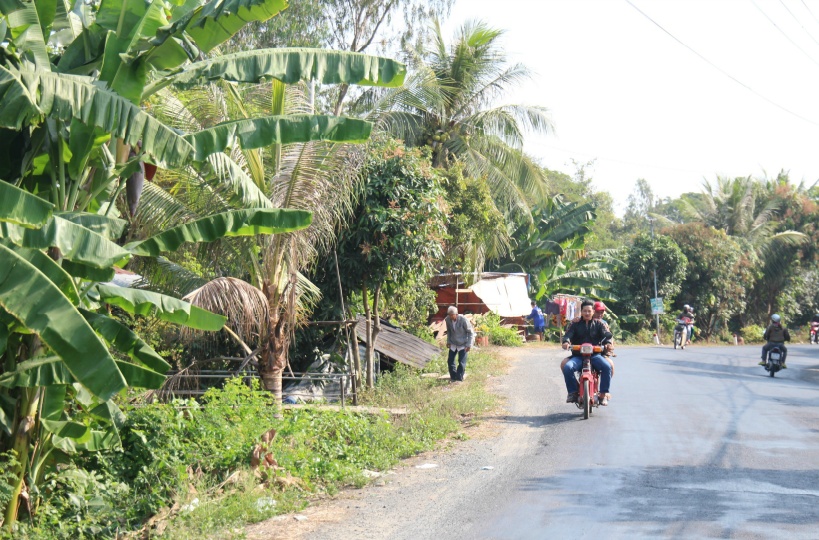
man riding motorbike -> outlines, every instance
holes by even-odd
[[[786,363],[787,349],[783,343],[790,340],[789,330],[781,325],[781,317],[777,314],[771,315],[771,323],[764,332],[763,337],[767,342],[762,348],[762,359],[758,365],[765,366],[767,362],[767,355],[770,350],[775,347],[779,347],[782,352],[782,358],[781,369],[787,369]]]
[[[814,333],[813,340],[818,342],[817,338],[819,338],[819,312],[818,312],[809,320],[810,332]]]
[[[689,305],[685,304],[682,311],[677,319],[681,324],[685,324],[687,331],[687,342],[683,345],[689,345],[693,337],[693,324],[695,317],[693,312],[693,308]],[[684,322],[684,319],[688,319],[690,322]]]
[[[581,303],[581,318],[569,326],[562,339],[562,349],[569,349],[570,345],[581,345],[585,343],[604,346],[611,342],[612,334],[601,320],[593,318],[594,312],[594,303],[587,300]],[[568,393],[567,404],[577,401],[579,388],[575,373],[582,368],[583,361],[582,356],[574,353],[562,367],[565,382]],[[608,405],[608,394],[610,387],[612,368],[610,363],[601,354],[593,354],[591,358],[592,367],[601,372],[599,395],[599,403],[603,406]]]

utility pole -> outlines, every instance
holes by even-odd
[[[656,263],[656,253],[653,258],[654,266],[653,274],[654,272],[654,285],[655,299],[658,298],[657,276]],[[660,337],[659,314],[655,314],[655,324],[657,335],[658,341]],[[652,240],[654,240],[654,221],[652,218],[648,218],[650,222]]]

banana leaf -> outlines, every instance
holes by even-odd
[[[123,264],[131,257],[130,253],[104,237],[82,226],[55,215],[41,229],[28,229],[8,223],[0,223],[0,238],[5,238],[17,245],[24,248],[44,250],[53,247],[59,248],[63,258],[96,268],[106,269]]]
[[[18,130],[38,113],[68,122],[75,119],[89,125],[93,125],[132,145],[142,140],[142,150],[151,157],[152,162],[162,168],[176,168],[187,164],[192,148],[182,137],[126,99],[109,90],[95,84],[92,78],[39,71],[24,70],[12,72],[0,66],[0,97],[5,105],[0,110],[0,126]],[[15,100],[13,112],[6,104],[4,90]],[[32,111],[26,100],[35,103],[36,108]],[[31,98],[36,95],[36,101]]]
[[[43,342],[60,357],[74,378],[95,395],[107,400],[126,386],[124,379],[105,345],[71,303],[51,281],[36,267],[5,246],[0,245],[0,305],[23,325],[38,334]]]
[[[29,228],[39,228],[46,224],[52,216],[54,205],[11,184],[0,180],[0,222],[5,222]]]
[[[162,320],[187,326],[196,329],[208,331],[216,331],[221,329],[227,320],[224,316],[215,314],[175,298],[148,291],[98,284],[96,288],[102,301],[121,308],[130,313],[148,316],[154,316]]]
[[[127,382],[129,387],[138,388],[156,389],[160,388],[166,379],[164,375],[155,371],[133,364],[122,361],[117,361],[117,366]]]
[[[120,96],[128,100],[134,104],[139,105],[143,91],[148,80],[148,66],[143,62],[124,61],[124,57],[129,45],[128,39],[120,37],[113,31],[109,31],[105,43],[99,76],[99,80],[105,81],[110,89]],[[158,6],[159,2],[154,2],[153,6]]]
[[[111,345],[119,351],[126,354],[134,360],[157,372],[163,373],[169,369],[170,365],[136,334],[127,327],[116,320],[104,315],[80,309],[80,313],[84,316],[94,330],[100,335]]]
[[[57,355],[29,360],[18,364],[15,370],[0,375],[0,387],[10,388],[17,387],[25,387],[29,388],[41,386],[63,385],[73,383],[75,380],[62,360]]]
[[[45,386],[43,396],[41,401],[42,405],[40,415],[41,419],[54,420],[60,420],[63,414],[66,404],[65,402],[67,385],[63,384]]]
[[[73,118],[70,125],[70,129],[69,148],[71,152],[71,157],[68,164],[67,171],[72,178],[80,178],[87,165],[88,161],[91,157],[93,152],[103,144],[110,140],[110,135],[91,125],[84,124]]]
[[[401,87],[407,74],[405,64],[390,59],[346,51],[330,51],[319,49],[297,48],[279,48],[247,51],[225,55],[187,65],[178,73],[170,76],[165,80],[181,88],[190,88],[207,81],[222,80],[255,83],[271,78],[290,84],[305,80],[314,80],[321,84],[338,84],[342,83],[388,87]]]
[[[108,282],[113,280],[116,274],[113,267],[102,268],[98,268],[81,263],[77,263],[67,259],[62,259],[61,265],[64,270],[73,277],[96,282]]]
[[[249,22],[266,21],[277,14],[288,6],[288,0],[210,0],[203,5],[180,16],[174,15],[175,21],[171,27],[161,30],[156,34],[159,42],[173,35],[181,37],[183,30],[193,39],[197,47],[206,53],[227,40]],[[180,9],[185,9],[190,3],[182,5]]]
[[[39,115],[34,99],[29,91],[18,77],[0,64],[0,101],[3,105],[0,109],[0,127],[21,131],[23,125],[27,125]]]
[[[117,431],[113,426],[104,431],[88,429],[82,436],[78,438],[54,434],[52,438],[52,445],[56,448],[70,454],[82,451],[95,452],[102,450],[106,450],[115,449],[121,447],[121,440]]]
[[[44,70],[50,70],[51,66],[41,23],[38,11],[38,7],[41,2],[24,2],[24,9],[19,9],[7,15],[7,20],[13,39],[14,45],[22,56],[32,60],[37,69]],[[43,4],[50,4],[50,0],[46,0]],[[53,8],[57,9],[56,4],[52,4]],[[44,11],[48,11],[47,7]]]
[[[135,255],[156,256],[163,252],[174,251],[187,242],[210,242],[224,237],[253,236],[260,234],[278,234],[296,231],[308,227],[312,221],[312,214],[306,211],[283,209],[251,209],[231,211],[206,217],[167,230],[146,240],[129,244],[124,247]]]
[[[71,275],[56,262],[47,255],[41,251],[23,248],[11,244],[8,240],[0,239],[0,243],[13,251],[36,267],[70,300],[73,305],[79,305],[80,301],[79,293],[73,280]]]
[[[127,225],[127,221],[118,218],[84,212],[59,212],[54,214],[63,219],[86,228],[112,241],[118,240],[122,235]]]
[[[20,0],[0,0],[0,14],[7,15],[21,9],[23,9],[27,6]]]
[[[186,135],[185,139],[194,147],[195,158],[198,162],[212,154],[223,151],[237,145],[245,150],[265,147],[274,144],[287,144],[323,140],[337,142],[365,142],[368,138],[373,127],[369,122],[350,118],[319,115],[283,115],[230,121],[221,123],[193,134]]]

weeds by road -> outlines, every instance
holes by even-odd
[[[347,486],[364,486],[379,471],[388,470],[400,460],[435,447],[445,439],[463,437],[461,429],[478,421],[481,414],[495,406],[498,400],[486,390],[485,380],[503,370],[504,362],[496,352],[475,351],[470,355],[466,382],[453,384],[433,373],[448,373],[443,359],[434,360],[422,373],[399,366],[395,371],[382,374],[375,389],[361,394],[360,404],[383,409],[405,408],[405,415],[361,413],[351,406],[340,411],[305,406],[284,411],[278,418],[267,393],[250,389],[239,380],[229,382],[224,389],[209,391],[200,404],[191,400],[151,405],[132,410],[122,431],[123,449],[76,459],[52,478],[49,492],[43,493],[37,517],[22,523],[14,538],[134,538],[148,535],[157,538],[242,538],[244,525],[305,508]],[[260,444],[265,433],[269,441]]]

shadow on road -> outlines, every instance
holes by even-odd
[[[532,478],[523,484],[522,490],[533,492],[553,492],[558,497],[573,494],[583,495],[588,486],[597,486],[593,497],[572,497],[573,505],[563,507],[557,506],[548,510],[547,521],[560,521],[592,514],[609,522],[638,524],[641,535],[669,538],[679,535],[681,525],[687,522],[708,523],[720,528],[739,519],[744,522],[809,525],[819,523],[819,513],[815,511],[819,498],[816,470],[733,469],[706,467],[679,466],[675,467],[652,467],[644,469],[572,469],[557,477]]]

